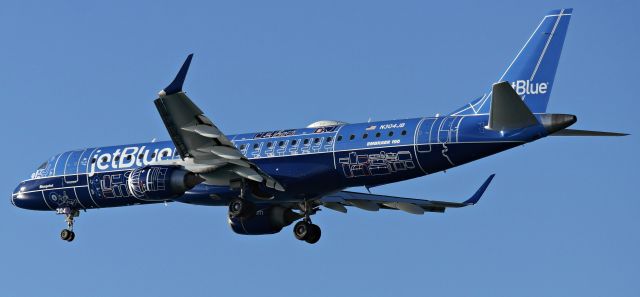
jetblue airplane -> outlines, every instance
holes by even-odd
[[[228,222],[234,232],[247,235],[274,234],[296,221],[293,232],[297,239],[313,244],[320,240],[321,230],[310,219],[321,207],[345,213],[348,206],[367,210],[392,209],[414,214],[429,212],[443,212],[448,208],[458,208],[476,204],[495,175],[490,175],[473,195],[463,202],[449,202],[379,195],[344,190],[353,187],[373,187],[415,178],[442,171],[548,136],[622,136],[628,134],[568,129],[577,120],[575,115],[546,113],[562,48],[573,9],[557,9],[544,16],[515,58],[487,93],[447,115],[351,124],[329,120],[315,122],[304,128],[226,135],[181,90],[193,55],[189,55],[173,81],[159,93],[154,102],[172,141],[85,148],[54,155],[37,168],[30,178],[19,183],[11,197],[11,202],[18,207],[31,210],[55,211],[65,216],[68,227],[61,232],[62,240],[71,241],[75,238],[73,225],[81,210],[143,204],[174,202],[211,206],[228,206]]]

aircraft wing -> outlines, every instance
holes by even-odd
[[[257,182],[280,191],[284,191],[283,187],[272,177],[267,174],[246,158],[221,131],[189,98],[182,90],[183,85],[193,54],[190,54],[185,61],[172,83],[159,93],[159,97],[154,102],[175,146],[183,161],[182,164],[186,169],[196,173],[205,180],[205,183],[217,185],[228,185],[231,181],[243,178]]]
[[[325,196],[319,201],[324,206],[333,210],[347,213],[346,206],[352,206],[371,211],[377,211],[381,208],[386,209],[395,209],[414,214],[422,214],[425,212],[444,212],[446,208],[458,208],[476,204],[479,200],[496,174],[492,174],[471,197],[463,202],[450,202],[409,198],[346,191],[339,192]]]

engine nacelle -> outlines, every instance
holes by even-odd
[[[302,217],[302,215],[294,212],[290,209],[279,206],[262,206],[256,205],[257,210],[255,214],[249,217],[241,218],[242,217],[229,218],[229,225],[235,233],[247,235],[253,235],[274,234],[280,232],[282,228],[289,225],[298,219]]]
[[[193,173],[175,166],[147,166],[133,170],[130,174],[127,181],[127,185],[130,193],[135,197],[144,200],[160,201],[167,200],[183,195],[186,191],[191,189],[204,180]]]

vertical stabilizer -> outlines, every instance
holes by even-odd
[[[543,18],[529,38],[502,75],[495,82],[509,81],[514,90],[521,96],[528,107],[534,113],[542,113],[546,111],[562,49],[572,12],[572,8],[552,10]],[[489,113],[492,93],[491,92],[480,99],[476,100],[457,110],[454,114],[468,114]]]

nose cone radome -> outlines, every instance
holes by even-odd
[[[27,187],[24,182],[19,184],[13,192],[11,196],[11,202],[14,206],[25,209],[34,210],[50,210],[43,198],[42,192],[38,191],[28,191]]]
[[[10,199],[11,203],[15,206],[16,206],[15,201],[14,202],[16,195],[17,195],[19,190],[19,185],[12,193]]]

